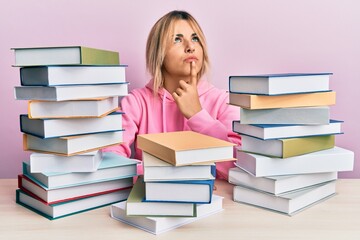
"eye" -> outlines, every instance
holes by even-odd
[[[180,37],[175,37],[174,39],[174,43],[180,43],[182,41]]]
[[[194,36],[193,38],[192,36],[192,41],[195,42],[200,42],[200,40],[198,36]]]

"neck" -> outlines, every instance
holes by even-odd
[[[184,80],[184,81],[188,82],[190,81],[190,77],[188,76],[184,77],[178,76],[171,76],[167,74],[164,74],[164,88],[171,94],[180,86],[179,83],[180,80]]]

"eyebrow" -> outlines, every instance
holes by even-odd
[[[175,34],[175,36],[180,37],[184,37],[184,35],[182,34]],[[198,34],[194,33],[190,36],[192,37],[197,36],[197,35]]]

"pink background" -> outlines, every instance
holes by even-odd
[[[344,134],[336,137],[336,145],[354,151],[356,159],[354,172],[339,173],[342,178],[360,178],[360,172],[360,146],[358,142],[359,130],[359,109],[355,103],[359,103],[360,73],[360,1],[352,0],[309,0],[297,1],[275,0],[270,1],[266,0],[211,1],[207,0],[178,1],[158,0],[145,1],[135,0],[57,0],[0,0],[0,70],[1,78],[0,97],[1,111],[0,178],[15,178],[21,171],[21,162],[28,159],[29,153],[22,150],[22,136],[19,130],[19,114],[27,112],[27,102],[14,100],[13,87],[19,84],[19,69],[10,67],[14,62],[14,56],[10,48],[15,47],[78,45],[120,51],[121,63],[129,65],[127,76],[132,88],[142,87],[148,80],[144,62],[145,44],[148,32],[157,19],[169,11],[176,9],[189,11],[197,18],[207,37],[212,64],[211,81],[219,88],[227,89],[228,75],[294,72],[333,72],[331,79],[331,88],[337,92],[337,104],[331,107],[332,118],[346,121],[343,126]]]

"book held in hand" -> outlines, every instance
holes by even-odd
[[[273,74],[261,75],[239,76],[229,76],[229,91],[232,93],[261,94],[268,95],[275,95],[282,94],[299,93],[314,92],[329,91],[329,80],[331,73],[289,73],[287,74]]]
[[[15,55],[15,66],[27,66],[50,65],[110,65],[114,64],[115,65],[119,64],[119,54],[118,52],[101,49],[92,48],[81,46],[53,46],[51,47],[41,47],[19,48],[13,48]]]

